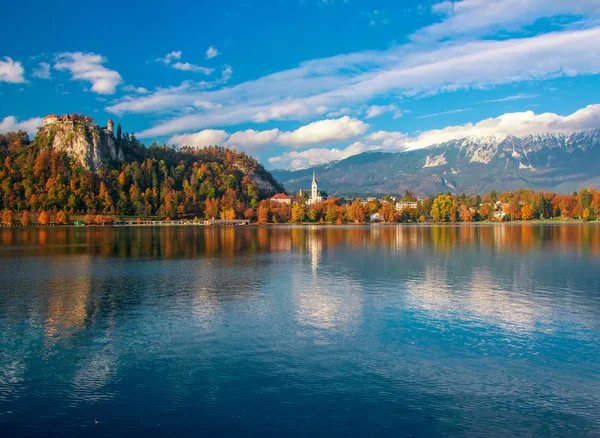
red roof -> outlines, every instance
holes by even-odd
[[[108,124],[114,124],[113,120],[111,119],[109,119],[108,122]]]
[[[45,115],[44,119],[55,118],[59,118],[59,116],[57,115],[51,114],[46,116]]]
[[[272,197],[271,199],[292,199],[292,198],[283,193],[279,194],[277,194]]]

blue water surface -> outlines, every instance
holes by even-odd
[[[573,225],[394,226],[298,226],[225,228],[175,227],[0,229],[0,436],[276,435],[284,436],[600,436],[600,227],[593,224]]]

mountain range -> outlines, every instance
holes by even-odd
[[[600,187],[600,129],[578,133],[491,137],[471,137],[449,141],[420,149],[400,152],[368,152],[356,155],[343,160],[300,170],[275,170],[270,173],[291,193],[309,185],[314,170],[317,175],[320,189],[326,190],[333,195],[363,195],[400,194],[409,189],[421,196],[441,192],[481,194],[494,190],[505,191],[527,188],[567,193],[588,186]]]

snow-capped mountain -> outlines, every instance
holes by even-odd
[[[587,186],[600,186],[600,129],[581,133],[493,137],[472,137],[440,143],[421,149],[397,153],[375,152],[363,153],[338,162],[296,171],[277,170],[272,172],[276,179],[283,183],[289,191],[294,191],[305,185],[312,174],[313,170],[317,172],[320,186],[333,194],[367,194],[400,193],[408,189],[422,195],[446,191],[473,193],[482,193],[492,190],[514,190],[521,188],[552,190],[565,193]]]

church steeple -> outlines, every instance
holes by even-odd
[[[313,172],[313,177],[311,189],[311,196],[312,202],[317,202],[318,194],[318,188],[316,180],[316,175],[314,171]]]

